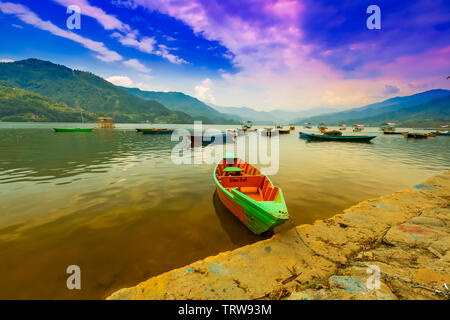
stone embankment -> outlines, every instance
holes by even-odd
[[[262,241],[231,251],[221,253],[151,278],[135,286],[114,292],[108,299],[381,299],[385,300],[404,299],[448,299],[450,295],[450,221],[450,170],[414,187],[386,196],[362,202],[329,219],[317,221],[312,225],[301,225]]]

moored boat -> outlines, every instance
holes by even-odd
[[[198,146],[206,146],[216,141],[218,141],[221,143],[233,142],[234,140],[232,135],[228,134],[224,133],[226,134],[215,134],[198,136],[194,135],[190,135],[189,138],[191,142],[191,147]]]
[[[93,129],[114,129],[115,127],[115,122],[113,117],[98,117],[98,126]]]
[[[280,135],[281,134],[289,134],[291,130],[289,129],[278,129]]]
[[[66,132],[92,132],[93,130],[93,128],[54,128],[52,129],[56,132],[61,132],[59,133]]]
[[[253,125],[251,121],[249,120],[244,120],[242,123],[242,130],[246,131],[250,129],[251,129],[252,125]]]
[[[53,129],[56,133],[73,132],[92,132],[94,128],[53,128]],[[83,113],[82,110],[80,110],[81,120],[81,121],[84,125]]]
[[[377,136],[346,136],[320,135],[307,133],[303,132],[299,132],[299,137],[308,141],[328,141],[349,142],[369,142]]]
[[[440,136],[450,136],[450,131],[432,131],[434,132],[430,132],[430,133]]]
[[[172,130],[165,128],[137,128],[136,131],[145,134],[172,134],[174,130]]]
[[[324,135],[337,136],[342,136],[342,132],[339,130],[331,130],[319,129]]]
[[[325,131],[328,127],[323,123],[321,123],[316,127],[320,130],[325,129]]]
[[[263,136],[267,136],[269,137],[274,136],[278,134],[278,131],[272,128],[263,128],[265,129],[261,130],[261,135]]]
[[[364,129],[364,125],[362,124],[354,124],[353,127],[353,132],[359,132],[363,130]]]
[[[407,138],[412,138],[416,139],[427,138],[428,136],[428,134],[426,133],[419,133],[407,132],[403,132],[405,133],[401,133]]]
[[[274,186],[268,177],[262,174],[259,170],[243,160],[231,155],[226,155],[217,165],[214,171],[214,180],[216,184],[217,192],[220,200],[237,218],[255,234],[260,234],[282,224],[289,219],[289,216],[281,188]]]
[[[380,126],[380,130],[387,133],[388,135],[391,132],[395,132],[395,123],[391,122],[385,122]]]

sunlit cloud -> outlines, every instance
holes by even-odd
[[[105,79],[106,80],[111,83],[118,86],[128,87],[132,87],[133,83],[133,81],[127,76],[112,76]]]
[[[216,99],[212,93],[212,83],[211,79],[208,78],[203,80],[200,84],[195,87],[195,97],[202,101],[209,103],[216,103]]]
[[[138,71],[145,73],[149,73],[151,70],[136,59],[131,59],[123,62],[123,63],[125,66],[130,67]]]

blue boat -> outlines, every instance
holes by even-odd
[[[326,135],[320,135],[302,132],[299,132],[299,137],[308,141],[328,141],[349,142],[371,142],[369,141],[376,137],[377,136],[348,136]]]
[[[435,131],[434,132],[430,132],[430,133],[435,134],[441,136],[450,136],[450,131],[445,132]]]

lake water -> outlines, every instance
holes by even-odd
[[[171,160],[171,150],[178,142],[172,142],[170,135],[144,135],[136,133],[133,129],[144,125],[118,124],[116,130],[96,130],[91,133],[53,133],[52,127],[76,127],[82,124],[0,123],[0,299],[103,299],[116,289],[134,285],[150,277],[212,255],[266,238],[271,235],[254,236],[218,201],[212,176],[214,164],[176,165]],[[400,135],[384,135],[375,128],[366,128],[361,134],[377,134],[376,138],[370,144],[322,142],[309,143],[298,138],[298,130],[309,131],[298,127],[295,133],[279,136],[279,171],[271,177],[274,184],[282,188],[289,212],[296,224],[311,223],[318,219],[328,218],[344,209],[361,201],[397,191],[424,181],[435,174],[450,169],[450,137],[442,136],[420,140],[406,139]],[[77,264],[81,269],[82,289],[70,291],[66,286],[66,267]],[[273,231],[278,232],[291,228],[292,224],[287,224]],[[187,126],[166,125],[172,128],[182,128]],[[213,126],[222,129],[230,126]]]

